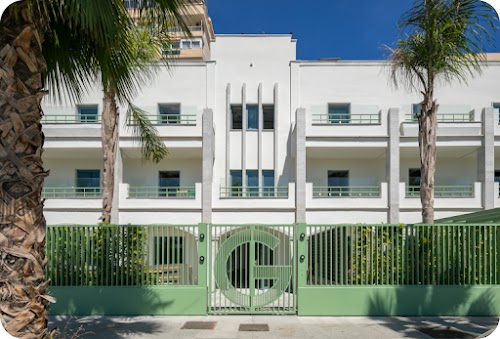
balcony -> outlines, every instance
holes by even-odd
[[[187,125],[196,126],[196,114],[157,114],[155,115],[147,115],[147,118],[155,125]],[[135,125],[132,121],[127,121],[129,126]]]
[[[437,119],[438,123],[462,123],[473,122],[474,120],[474,111],[472,111],[468,113],[438,113],[437,115]],[[414,123],[418,122],[418,117],[414,114],[406,114],[405,117],[405,121]]]
[[[55,137],[70,138],[77,138],[81,137],[88,138],[100,138],[101,134],[101,116],[93,114],[47,114],[42,117],[43,130],[47,138]]]
[[[195,199],[196,195],[196,191],[194,186],[184,187],[129,187],[128,198],[134,199],[167,198]]]
[[[381,112],[376,113],[358,114],[337,114],[339,113],[331,114],[312,114],[312,124],[344,124],[359,125],[368,124],[368,125],[381,123]]]
[[[434,198],[470,198],[474,197],[474,185],[472,184],[470,185],[451,185],[445,186],[441,185],[435,186],[434,191]],[[406,195],[407,198],[415,198],[420,197],[420,186],[407,186]]]
[[[101,116],[93,114],[71,114],[69,115],[50,114],[42,116],[42,124],[101,124]]]
[[[266,186],[255,187],[249,186],[245,187],[237,186],[220,186],[220,198],[253,198],[251,199],[259,198],[288,198],[288,187],[278,186],[280,187]]]
[[[344,197],[351,198],[355,197],[358,198],[362,197],[369,198],[379,198],[381,194],[381,186],[328,186],[324,187],[320,186],[313,186],[313,198],[333,198]]]
[[[480,121],[475,121],[475,111],[460,106],[454,107],[456,106],[443,106],[439,108],[444,112],[437,112],[437,119],[438,124],[437,129],[437,136],[482,136],[482,127]],[[418,133],[418,117],[414,114],[405,114],[405,118],[401,126],[401,135],[405,137],[417,137]]]
[[[42,197],[48,199],[100,199],[102,196],[102,189],[98,187],[45,187],[42,192]]]
[[[437,210],[442,209],[455,209],[472,210],[482,208],[482,193],[481,195],[482,185],[479,181],[468,185],[439,185],[435,186],[435,198],[434,205]],[[401,209],[412,209],[417,210],[421,208],[420,193],[420,188],[417,186],[409,186],[405,183],[400,183],[400,205]]]

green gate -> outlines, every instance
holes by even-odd
[[[208,301],[209,313],[214,314],[294,314],[296,310],[296,296],[294,292],[294,281],[296,266],[294,259],[294,225],[279,226],[243,225],[211,225],[209,232],[209,288]]]

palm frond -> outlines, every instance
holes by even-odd
[[[153,162],[158,163],[168,155],[168,150],[158,135],[155,127],[147,116],[147,112],[129,102],[127,112],[127,120],[128,124],[132,129],[134,137],[140,141],[141,146],[142,158]]]

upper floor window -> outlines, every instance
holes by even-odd
[[[76,186],[80,188],[99,188],[100,186],[100,170],[96,169],[94,170],[90,170],[84,169],[86,170],[76,170]]]
[[[159,123],[164,124],[179,124],[180,122],[180,104],[176,103],[175,104],[171,103],[173,104],[159,104],[158,106],[159,118]]]
[[[235,130],[241,130],[242,128],[242,105],[231,105],[231,115],[232,121],[231,128]]]
[[[252,130],[258,129],[259,121],[259,114],[258,105],[251,104],[247,104],[246,106],[247,114],[247,129]]]
[[[499,111],[498,118],[500,122],[500,102],[496,102],[498,103],[493,103],[493,108]]]
[[[500,170],[495,170],[495,176],[494,180],[495,182],[499,182],[500,184]]]
[[[409,168],[408,185],[411,186],[420,186],[421,178],[421,170],[417,168],[411,168],[410,170]]]
[[[98,105],[78,105],[77,108],[79,122],[84,123],[94,123],[98,121]]]
[[[270,104],[267,104],[263,105],[263,129],[266,130],[273,130],[274,128],[274,124],[275,110],[274,105]]]
[[[329,170],[328,173],[328,190],[330,196],[343,196],[346,192],[344,187],[349,186],[349,171],[345,170]]]
[[[416,121],[418,120],[418,116],[421,115],[422,109],[422,103],[415,103],[417,104],[412,104],[412,110],[411,119],[412,121]]]
[[[231,196],[242,196],[242,170],[231,170],[230,173]]]
[[[180,48],[183,49],[194,49],[201,48],[202,46],[202,44],[201,39],[197,38],[199,39],[181,39],[180,44]]]
[[[330,123],[339,124],[346,123],[350,123],[350,104],[336,103],[331,103],[329,104],[328,105],[328,122]]]
[[[180,54],[181,44],[181,42],[179,41],[175,41],[173,42],[167,43],[163,43],[162,48],[162,54],[165,55],[176,55]]]
[[[179,187],[180,185],[180,172],[178,171],[160,171],[159,174],[159,186],[162,187]]]

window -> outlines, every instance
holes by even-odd
[[[258,129],[259,118],[259,114],[258,105],[246,105],[247,115],[247,129],[251,130],[255,130]]]
[[[158,107],[159,115],[159,119],[158,119],[160,124],[179,124],[180,122],[180,104],[159,104]]]
[[[84,123],[96,123],[98,120],[98,105],[80,105],[82,106],[77,106],[79,122]]]
[[[498,103],[493,103],[493,108],[497,110],[498,110],[498,118],[500,123],[500,102]]]
[[[201,39],[181,39],[180,46],[181,49],[186,49],[201,48]]]
[[[411,186],[420,186],[421,177],[421,173],[420,169],[412,168],[414,169],[409,169],[409,178],[408,185]]]
[[[180,264],[184,263],[184,244],[183,237],[162,237],[154,236],[154,265],[167,265]]]
[[[274,191],[274,185],[275,187],[274,178],[274,170],[263,170],[262,173],[262,183],[263,189],[262,187],[263,192],[263,196],[275,196]]]
[[[274,120],[275,114],[274,109],[274,105],[268,104],[270,105],[263,105],[263,125],[264,123],[263,129],[266,130],[273,130],[274,128]]]
[[[232,124],[231,128],[234,130],[241,130],[242,128],[242,105],[231,105],[231,110]]]
[[[230,171],[231,189],[231,196],[242,196],[242,171],[240,170],[232,170]]]
[[[343,171],[336,171],[328,171],[328,186],[329,196],[341,196],[349,194],[344,187],[349,187],[349,171],[341,170]]]
[[[180,171],[159,171],[159,197],[177,196],[177,192],[180,185]]]
[[[181,45],[180,41],[173,41],[175,42],[168,43],[164,43],[162,47],[162,54],[165,55],[179,55],[180,53],[180,45]]]
[[[258,196],[259,194],[258,170],[248,170],[246,171],[247,189],[247,196]]]
[[[100,170],[76,170],[76,193],[80,193],[84,195],[91,195],[96,193],[100,193]]]
[[[418,120],[418,116],[421,114],[422,108],[422,104],[420,103],[416,104],[413,104],[412,106],[412,110],[411,121],[416,121]]]
[[[328,119],[329,123],[337,124],[350,123],[350,104],[329,104],[328,107]]]

